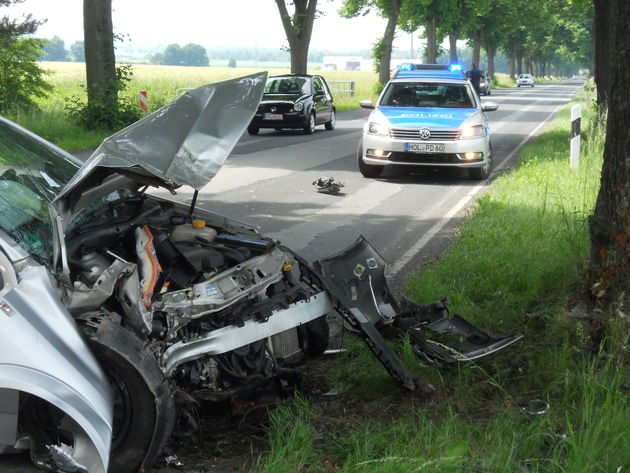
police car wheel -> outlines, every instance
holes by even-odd
[[[474,180],[484,180],[488,179],[491,173],[492,167],[492,150],[491,145],[489,148],[488,161],[483,167],[477,168],[469,168],[469,174],[470,178]]]
[[[357,152],[357,156],[358,166],[361,173],[364,177],[369,178],[376,178],[380,176],[383,172],[384,166],[373,165],[369,165],[363,162],[363,154],[362,139],[358,145]]]

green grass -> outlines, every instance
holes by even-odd
[[[395,347],[412,377],[420,381],[421,393],[403,394],[389,383],[383,369],[360,342],[352,342],[327,382],[345,390],[336,402],[343,407],[345,418],[335,423],[327,409],[319,404],[307,405],[300,399],[300,418],[309,428],[309,463],[294,463],[284,471],[395,472],[621,472],[630,465],[630,450],[626,447],[630,429],[630,359],[627,348],[630,339],[627,323],[615,314],[597,314],[589,319],[569,316],[572,309],[579,306],[589,254],[588,216],[592,213],[599,186],[605,132],[591,116],[592,96],[583,95],[579,100],[582,104],[582,155],[579,170],[569,169],[570,106],[563,110],[535,142],[521,150],[518,166],[498,178],[462,223],[457,240],[437,261],[419,270],[407,283],[406,295],[417,302],[430,302],[448,295],[452,310],[496,334],[523,333],[524,339],[517,345],[475,364],[452,367],[423,367],[414,360],[409,346]],[[276,472],[271,462],[282,448],[274,434],[284,427],[274,418],[269,429],[269,453],[260,457],[257,471]],[[281,406],[277,412],[296,412],[296,403]]]

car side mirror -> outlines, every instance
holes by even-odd
[[[316,92],[315,90],[315,95],[318,96],[323,96],[325,95],[325,91],[321,90],[317,90]]]
[[[359,104],[361,108],[370,109],[374,109],[374,105],[373,104],[372,99],[367,99],[359,101]]]
[[[484,112],[488,112],[497,110],[499,106],[497,103],[493,102],[485,102],[483,103],[482,104],[482,109]]]

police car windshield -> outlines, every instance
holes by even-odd
[[[471,91],[467,84],[420,83],[400,82],[391,82],[383,95],[380,105],[384,106],[405,107],[426,107],[449,108],[474,108],[474,101],[471,94]]]

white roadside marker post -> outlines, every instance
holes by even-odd
[[[579,104],[573,106],[571,110],[571,131],[570,154],[570,169],[578,169],[580,158],[580,134],[581,112],[581,107]]]

